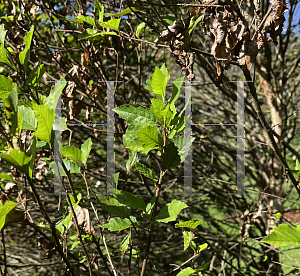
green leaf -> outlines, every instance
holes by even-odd
[[[206,243],[199,245],[197,249],[197,253],[199,254],[199,253],[208,247],[208,244]]]
[[[81,173],[79,165],[78,167],[77,164],[72,161],[67,159],[63,159],[64,164],[66,167],[69,172],[70,170],[70,173]],[[64,173],[65,175],[65,171],[63,171],[63,176],[65,176]]]
[[[113,32],[99,32],[98,30],[87,28],[84,32],[78,35],[79,40],[90,38],[91,38],[101,35],[116,35],[117,37],[117,33]]]
[[[149,178],[156,182],[159,180],[155,179],[155,176],[152,170],[151,169],[146,167],[142,164],[138,162],[136,163],[135,164],[135,165],[138,171],[142,174],[148,178]]]
[[[261,242],[264,242],[273,245],[277,246],[294,245],[299,245],[300,243],[300,228],[297,228],[290,225],[280,224],[279,227],[274,228],[273,232],[267,236],[268,237],[262,239]]]
[[[126,191],[122,191],[123,195],[118,195],[118,197],[125,201],[129,204],[132,209],[140,209],[144,211],[146,210],[146,205],[143,199],[140,198],[131,193]]]
[[[123,239],[121,243],[121,247],[120,251],[123,252],[125,252],[127,250],[130,240],[130,233],[126,235],[124,239]]]
[[[19,110],[18,108],[17,115],[17,122],[18,134],[20,135],[22,131],[23,118],[22,117],[19,111]]]
[[[20,184],[15,180],[9,175],[8,174],[0,173],[0,179],[3,179],[11,181],[17,184]]]
[[[17,86],[15,83],[11,91],[12,92],[8,95],[8,99],[7,97],[5,104],[7,108],[8,106],[12,111],[12,112],[16,113],[18,109],[18,95]]]
[[[170,141],[167,146],[165,151],[162,156],[163,158],[163,162],[165,163],[165,167],[168,169],[175,168],[180,165],[181,161],[178,149],[172,141]]]
[[[38,123],[37,129],[34,133],[35,136],[39,139],[46,142],[50,142],[51,138],[51,133],[55,115],[54,113],[54,109],[50,110],[48,106],[44,105],[37,105],[35,104],[32,106]]]
[[[272,215],[277,218],[281,218],[282,217],[282,213],[278,212]]]
[[[166,206],[164,206],[157,216],[156,220],[160,222],[167,223],[170,221],[172,221],[176,220],[181,210],[188,207],[188,205],[183,202],[177,200],[173,200],[170,204],[169,202]]]
[[[104,28],[108,28],[118,30],[121,19],[115,19],[113,18],[106,22],[98,22],[100,26],[102,26]]]
[[[65,159],[63,159],[63,162],[67,169],[71,173],[81,173],[80,168],[78,165],[71,160]],[[58,175],[57,171],[54,160],[53,162],[50,163],[51,169],[54,175]],[[61,172],[61,176],[66,176],[66,173],[63,169]]]
[[[137,132],[138,135],[141,142],[142,143],[143,143],[144,148],[159,149],[159,147],[162,141],[161,140],[162,138],[158,135],[158,131],[156,127],[154,126],[148,126],[138,131]]]
[[[5,48],[3,44],[1,44],[0,47],[0,62],[4,63],[10,66],[13,70],[17,71],[15,67],[9,59],[8,59]]]
[[[190,242],[191,242],[193,238],[192,236],[192,232],[190,231],[183,231],[184,245],[184,251],[190,246]]]
[[[91,150],[92,144],[93,144],[91,140],[91,138],[88,138],[81,146],[81,162],[85,165],[86,163]]]
[[[18,222],[24,218],[24,211],[20,211],[15,209],[15,207],[21,203],[21,202],[16,203],[11,201],[5,201],[7,202],[3,205],[4,204],[0,203],[0,229],[1,230],[5,227],[15,222]]]
[[[19,131],[21,127],[21,118],[18,112],[18,95],[17,86],[15,83],[11,91],[11,92],[5,100],[4,102],[5,106],[6,117],[11,121],[11,125],[9,134],[12,135],[14,135],[18,127],[19,127]]]
[[[195,139],[195,137],[192,137],[192,139],[186,142],[185,141],[184,135],[180,135],[182,136],[178,136],[173,140],[176,147],[177,147],[181,162],[183,162],[190,151],[192,146],[192,143]]]
[[[80,244],[80,241],[74,241],[70,249],[71,250],[73,250],[76,246]]]
[[[82,153],[79,149],[74,146],[64,146],[62,149],[62,154],[63,156],[68,158],[72,160],[79,166],[83,165],[82,164]]]
[[[176,275],[179,276],[187,276],[192,275],[197,272],[195,271],[197,270],[195,270],[190,267],[186,268],[181,271]]]
[[[113,16],[118,17],[128,14],[133,12],[131,11],[138,12],[138,10],[136,8],[132,7],[131,8],[129,7],[125,9],[120,12],[116,13],[106,13],[103,15],[108,16]]]
[[[118,181],[119,179],[119,175],[120,173],[119,172],[114,174],[114,178],[116,189],[117,190]]]
[[[174,21],[177,19],[174,15],[170,14],[168,14],[168,15],[163,18],[163,19],[168,25],[172,26]]]
[[[63,90],[67,84],[66,80],[63,78],[62,78],[57,82],[56,82],[55,86],[52,86],[51,89],[50,93],[46,100],[45,105],[48,105],[49,109],[55,109],[57,105],[59,98],[59,97],[62,93]]]
[[[34,137],[31,145],[29,150],[27,150],[26,154],[31,156],[31,159],[27,166],[26,164],[25,166],[27,169],[25,170],[28,170],[28,175],[31,179],[32,177],[33,168],[34,164],[36,151],[36,141],[37,141],[36,137]]]
[[[1,158],[10,165],[11,165],[20,171],[24,173],[28,176],[29,176],[29,174],[28,167],[25,165],[28,165],[31,159],[31,156],[25,152],[15,148],[6,153],[2,153],[0,154],[0,158]]]
[[[300,164],[298,158],[296,161],[295,170],[296,170],[300,171]]]
[[[37,120],[35,116],[34,112],[30,107],[26,107],[22,105],[23,106],[19,106],[19,109],[18,107],[21,116],[23,119],[22,125],[22,129],[33,130],[31,131],[36,131],[37,124]]]
[[[191,220],[187,221],[182,221],[176,224],[175,227],[175,228],[184,227],[189,228],[196,229],[196,227],[200,225],[201,223],[202,225],[202,222],[198,220]]]
[[[184,78],[185,77],[183,77],[176,79],[172,84],[172,95],[171,97],[168,101],[169,104],[175,103],[178,98],[180,94],[180,90],[182,86]]]
[[[147,154],[152,148],[151,147],[147,148],[143,146],[137,133],[137,131],[141,129],[141,127],[135,126],[129,126],[126,131],[126,132],[123,136],[123,143],[126,148],[133,151],[136,151]]]
[[[118,198],[110,197],[107,199],[102,195],[99,194],[95,196],[97,196],[97,200],[103,209],[112,214],[119,217],[129,218],[131,210],[130,205],[124,201]]]
[[[86,17],[82,15],[80,15],[76,17],[78,19],[82,21],[82,22],[79,23],[85,22],[95,27],[96,27],[96,25],[94,19],[92,17],[86,16]]]
[[[154,195],[151,199],[151,201],[147,204],[146,209],[147,210],[142,213],[142,217],[147,218],[145,219],[151,220],[151,216],[153,209],[153,208],[155,204],[155,197]]]
[[[1,24],[0,27],[0,40],[3,45],[4,45],[6,33],[7,33],[7,30],[5,30],[4,25],[5,24]]]
[[[41,77],[42,77],[46,70],[46,67],[44,67],[44,64],[39,64],[41,65],[37,65],[30,73],[29,76],[26,80],[26,83],[31,86],[35,87],[38,86],[38,83]]]
[[[158,120],[156,116],[152,110],[146,107],[142,106],[138,104],[126,104],[128,105],[123,105],[114,109],[114,111],[118,114],[130,124],[142,127],[151,126],[157,126],[158,124]]]
[[[170,133],[168,137],[170,139],[171,139],[177,135],[184,129],[185,125],[185,114],[183,113],[178,116],[175,116],[171,122],[170,123],[173,127],[173,128]]]
[[[144,29],[146,25],[145,22],[140,23],[137,27],[136,33],[136,37],[139,38],[139,36],[140,32]]]
[[[97,15],[99,16],[99,22],[103,22],[104,7],[99,0],[95,0],[96,14]]]
[[[195,255],[197,250],[196,244],[193,240],[192,241],[191,240],[189,245],[194,252]]]
[[[108,223],[100,225],[99,226],[103,228],[108,228],[108,230],[113,231],[121,231],[128,228],[133,227],[133,225],[134,224],[135,227],[139,227],[139,225],[135,217],[131,216],[130,217],[132,221],[132,222],[127,218],[123,219],[119,218],[120,217],[112,218],[110,219]],[[132,223],[133,222],[133,224]]]
[[[161,100],[165,97],[165,92],[167,84],[170,78],[170,74],[169,76],[166,66],[165,68],[165,64],[163,64],[161,68],[156,67],[155,70],[155,71],[146,82],[147,84],[146,88]]]
[[[166,110],[165,108],[166,112],[166,126],[169,126],[173,118],[175,117],[176,113],[176,109],[174,103],[170,104],[172,105],[167,105]]]
[[[167,115],[163,113],[166,113],[162,102],[161,100],[154,98],[152,98],[151,101],[151,109],[154,113],[158,119],[163,125],[164,121],[164,116]]]
[[[78,18],[77,16],[77,19],[70,18],[66,17],[63,18],[63,19],[68,21],[71,22],[79,24],[77,23],[83,23],[83,22],[82,18]]]
[[[190,27],[188,31],[189,35],[190,35],[193,30],[196,26],[201,20],[202,19],[200,15],[193,24],[191,21],[190,26]]]
[[[135,150],[134,152],[130,151],[129,153],[129,157],[126,163],[126,168],[128,173],[129,172],[134,164],[139,161],[139,158],[137,153]]]
[[[25,45],[25,49],[19,54],[19,59],[21,64],[24,66],[25,70],[27,69],[27,63],[30,56],[30,47],[34,30],[34,26],[32,25],[29,32],[27,34],[24,38]]]
[[[12,91],[13,88],[15,84],[13,83],[11,78],[10,77],[6,77],[2,75],[0,75],[0,99],[5,100],[9,95]]]

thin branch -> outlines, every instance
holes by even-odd
[[[113,276],[112,272],[111,272],[109,267],[107,263],[107,261],[100,247],[99,243],[95,237],[96,236],[92,235],[92,238],[94,242],[96,245],[98,251],[103,261],[107,271],[108,271],[111,276]],[[90,202],[96,217],[99,223],[101,224],[101,221],[100,221],[97,213],[92,202]],[[100,227],[101,233],[102,235],[102,230]],[[111,264],[112,266],[112,263]]]
[[[6,255],[6,251],[5,240],[4,229],[1,229],[1,236],[2,236],[1,240],[3,248],[3,268],[4,266],[3,276],[6,276],[7,274],[7,266]]]

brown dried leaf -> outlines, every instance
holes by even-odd
[[[80,207],[81,206],[77,205],[75,212],[77,219],[78,225],[81,227],[83,227],[83,230],[88,234],[94,235],[95,233],[95,231],[91,223],[88,209]],[[69,226],[70,228],[73,224],[74,226],[74,217],[72,217],[72,221],[70,222]],[[69,210],[70,212],[70,208],[69,206]]]
[[[33,20],[35,20],[37,11],[39,10],[39,6],[34,4],[33,4],[30,9],[30,12],[33,16]]]
[[[79,84],[79,70],[78,72],[79,66],[77,65],[73,65],[71,69],[70,69],[68,73],[71,75],[76,83],[77,84]]]
[[[216,62],[216,75],[217,83],[217,87],[219,87],[223,76],[223,68],[218,61],[217,59]]]
[[[223,20],[219,14],[218,14],[216,18],[215,18],[213,22],[210,26],[211,33],[214,35],[215,39],[214,44],[221,44],[223,41],[227,32],[227,27],[224,23]]]
[[[185,75],[187,76],[190,81],[194,78],[193,70],[193,66],[194,54],[192,53],[187,53],[190,49],[190,37],[187,31],[184,32],[179,34],[174,37],[171,41],[170,46],[172,53],[174,56],[177,64],[179,64],[182,70],[185,71]]]
[[[51,259],[53,255],[54,256],[56,253],[56,249],[45,249],[46,254],[46,258],[44,259]]]
[[[286,12],[287,8],[287,7],[282,0],[271,0],[271,5],[272,11],[268,16],[265,22],[260,30],[257,30],[254,36],[254,40],[257,44],[259,49],[261,48],[267,37],[266,33],[270,33],[270,37],[269,37],[268,41],[272,41],[273,43],[277,44],[276,40],[279,35],[281,34],[283,26],[283,24],[285,20],[284,13]]]
[[[189,6],[191,7],[189,7],[189,11],[191,15],[192,16],[193,16],[197,15],[198,11],[199,11],[200,7]]]
[[[246,40],[248,41],[245,41],[239,53],[238,61],[242,68],[245,69],[250,70],[252,66],[252,65],[255,61],[258,51],[258,46],[255,42],[251,40]]]
[[[156,43],[156,44],[160,41],[169,41],[175,36],[184,31],[184,25],[182,20],[175,20],[172,26],[168,26],[168,29],[162,31],[160,35],[155,39],[154,43]]]
[[[76,86],[75,82],[71,81],[69,82],[68,82],[67,86],[65,90],[66,90],[66,96],[69,98],[63,98],[63,99],[64,106],[67,102],[68,103],[69,109],[69,116],[72,121],[73,117],[75,105],[74,104],[74,99],[76,91]]]
[[[89,63],[89,56],[88,52],[85,52],[81,54],[81,63],[84,68],[88,68],[87,67]]]

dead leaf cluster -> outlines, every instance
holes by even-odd
[[[219,85],[221,81],[224,69],[228,69],[233,59],[236,59],[243,70],[250,70],[256,58],[258,51],[266,41],[268,32],[270,35],[268,41],[276,42],[276,40],[282,31],[284,20],[284,13],[287,7],[282,0],[271,0],[270,10],[266,15],[264,19],[259,18],[259,13],[256,13],[256,19],[260,24],[251,40],[248,22],[249,15],[243,10],[236,8],[230,1],[220,0],[215,1],[200,1],[204,4],[208,6],[201,11],[201,25],[204,33],[212,38],[213,43],[211,49],[211,54],[216,58],[216,72],[217,84]],[[170,41],[170,47],[176,61],[184,72],[190,81],[194,78],[193,69],[193,54],[188,53],[191,48],[191,39],[187,30],[190,20],[193,15],[197,14],[198,10],[189,10],[190,14],[186,19],[184,24],[182,20],[177,20],[156,38],[155,43],[162,41]]]

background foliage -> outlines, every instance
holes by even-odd
[[[260,241],[282,222],[295,227],[299,220],[299,162],[300,158],[299,135],[299,6],[298,1],[227,1],[199,1],[198,8],[193,8],[194,1],[184,4],[178,1],[16,1],[3,1],[0,5],[0,75],[1,191],[0,223],[2,234],[1,275],[140,275],[150,234],[153,238],[144,275],[176,275],[183,269],[182,275],[192,275],[197,268],[198,275],[296,275],[299,269],[297,240],[293,246],[270,245]],[[62,92],[63,109],[62,114],[67,123],[106,124],[106,80],[119,80],[115,84],[115,107],[127,104],[137,104],[150,108],[154,98],[146,79],[164,64],[170,74],[170,80],[166,88],[167,100],[172,94],[172,83],[180,77],[198,81],[192,84],[193,156],[193,192],[202,194],[193,196],[175,195],[184,191],[183,166],[167,171],[161,184],[157,213],[172,202],[180,201],[190,207],[182,209],[175,222],[157,224],[149,234],[149,223],[145,220],[135,232],[134,221],[122,220],[97,195],[106,191],[106,126],[67,126],[62,133],[64,165],[68,170],[64,174],[64,185],[73,193],[71,197],[47,195],[54,192],[53,137],[52,127],[57,93]],[[115,137],[115,161],[119,190],[133,194],[148,204],[157,191],[157,187],[140,165],[128,170],[127,160],[132,160],[132,156],[124,146],[122,138],[129,124],[116,114]],[[245,180],[246,194],[242,196],[232,195],[236,188],[236,114],[236,83],[228,81],[245,80],[255,80],[245,84],[246,147],[245,152],[246,176]],[[155,150],[138,156],[141,164],[149,169],[158,180],[162,170],[157,164],[162,160]],[[83,217],[79,230],[71,219],[71,208]],[[185,107],[183,87],[176,103],[178,114]],[[191,220],[202,221],[199,225],[181,226],[177,223]],[[203,126],[210,123],[232,124],[232,126]],[[141,209],[133,209],[134,216],[142,215]],[[119,228],[122,223],[124,230],[112,231]]]

